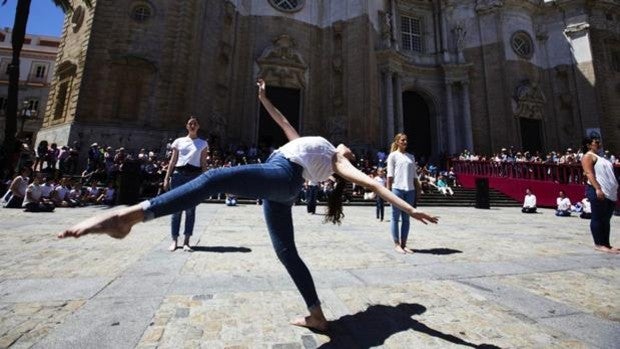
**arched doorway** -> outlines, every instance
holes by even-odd
[[[421,165],[426,162],[432,154],[432,136],[434,133],[431,126],[431,112],[428,103],[422,95],[413,91],[406,91],[402,93],[403,113],[403,129],[405,134],[407,134],[409,141],[408,151],[414,154]]]
[[[300,100],[301,94],[299,89],[281,87],[267,86],[266,94],[275,107],[285,116],[293,127],[299,131],[300,107]],[[283,131],[270,116],[263,106],[261,105],[259,114],[258,141],[259,146],[272,146],[276,148],[284,144],[288,141]]]

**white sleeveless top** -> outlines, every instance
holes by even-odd
[[[188,164],[197,167],[201,167],[201,154],[204,149],[208,148],[208,144],[205,140],[198,138],[193,139],[187,136],[185,137],[178,138],[172,143],[171,147],[178,150],[178,158],[175,167],[183,166]]]
[[[597,159],[594,165],[594,169],[596,180],[600,185],[603,192],[606,198],[612,201],[617,201],[618,183],[615,177],[613,166],[611,162],[604,158],[594,154],[597,158]]]
[[[332,160],[333,156],[336,152],[336,148],[328,141],[322,137],[315,136],[311,137],[300,137],[289,142],[275,151],[280,153],[290,161],[300,165],[303,169],[302,175],[304,179],[316,182],[326,181],[334,172],[332,164]]]

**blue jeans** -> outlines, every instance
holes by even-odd
[[[384,218],[384,199],[377,195],[376,200],[376,218],[381,220],[382,222]]]
[[[171,177],[170,188],[173,189],[177,188],[199,176],[200,172],[193,173],[189,172],[181,172],[175,169]],[[184,209],[185,215],[184,236],[188,237],[192,235],[195,221],[195,206]],[[176,240],[179,235],[182,211],[173,212],[171,219],[171,237]]]
[[[392,205],[392,211],[391,230],[393,241],[397,244],[406,245],[407,240],[409,232],[410,224],[410,216],[406,213],[402,211],[394,205]],[[414,203],[415,197],[415,190],[403,190],[392,188],[392,193],[398,197],[402,199],[411,205],[415,204]],[[398,225],[400,217],[402,217],[402,223],[400,229],[400,235],[399,232]]]
[[[317,198],[318,190],[318,186],[314,185],[309,185],[307,189],[306,196],[307,208],[307,212],[312,214],[316,213]]]
[[[591,214],[590,229],[595,245],[610,247],[610,221],[614,211],[615,206],[615,202],[608,199],[600,200],[596,197],[596,191],[592,186],[588,185],[585,193],[591,205]]]
[[[265,163],[215,169],[204,173],[192,181],[176,189],[149,200],[147,204],[143,203],[145,220],[151,219],[176,212],[199,204],[202,200],[218,193],[228,193],[243,197],[263,199],[263,210],[271,240],[277,256],[284,266],[300,292],[308,308],[312,308],[320,305],[314,284],[310,272],[298,254],[294,240],[294,233],[292,217],[292,206],[295,202],[304,182],[302,175],[303,170],[301,166],[291,162],[279,153],[273,153]]]

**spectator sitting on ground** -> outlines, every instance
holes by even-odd
[[[41,185],[41,197],[45,199],[51,199],[52,194],[55,188],[54,178],[52,176],[48,176],[44,178],[44,184]]]
[[[58,185],[54,189],[54,191],[51,196],[51,200],[56,207],[67,207],[71,206],[70,201],[68,197],[70,191],[69,180],[71,180],[67,177],[63,177]]]
[[[114,184],[111,180],[107,186],[98,198],[97,197],[96,203],[98,204],[102,204],[110,206],[113,206],[115,202],[115,196],[116,196]]]
[[[68,197],[71,206],[74,207],[79,206],[79,207],[83,206],[83,196],[84,196],[82,188],[82,185],[79,181],[74,184],[69,192]]]
[[[580,218],[585,219],[591,219],[591,204],[588,198],[586,197],[581,201],[582,205],[582,212],[581,210]]]
[[[526,191],[526,195],[525,195],[522,209],[522,213],[536,213],[537,211],[537,205],[536,196],[531,192],[530,188],[527,188]]]
[[[6,194],[4,196],[2,201],[5,208],[21,208],[24,200],[29,183],[30,179],[29,177],[32,171],[29,166],[23,166],[21,169],[20,174],[13,179]]]
[[[564,191],[560,189],[559,196],[556,201],[557,203],[557,207],[555,215],[561,217],[566,217],[571,216],[571,204],[570,199],[566,196]]]
[[[101,190],[97,187],[97,183],[93,181],[90,186],[87,190],[86,194],[84,196],[84,202],[92,204],[96,203],[97,200],[101,194]]]
[[[42,174],[38,173],[35,177],[32,183],[28,186],[24,200],[22,205],[26,212],[52,212],[55,208],[54,204],[50,201],[41,197],[41,191],[42,193],[41,185],[43,178]]]

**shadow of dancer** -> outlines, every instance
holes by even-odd
[[[196,252],[201,252],[224,253],[248,253],[252,251],[250,248],[245,247],[223,246],[193,246],[192,249]]]
[[[319,349],[338,348],[358,348],[363,349],[375,347],[384,344],[385,340],[396,333],[411,330],[424,333],[451,343],[476,348],[499,349],[499,347],[489,344],[473,344],[453,335],[444,333],[431,328],[420,322],[410,317],[424,313],[427,309],[419,304],[412,304],[402,303],[396,306],[372,305],[363,311],[352,315],[347,315],[329,322],[329,331],[323,334],[330,338],[330,342],[321,345]]]
[[[454,249],[446,248],[432,248],[430,249],[413,249],[414,253],[424,254],[443,255],[447,255],[451,254],[462,253],[462,251]]]

